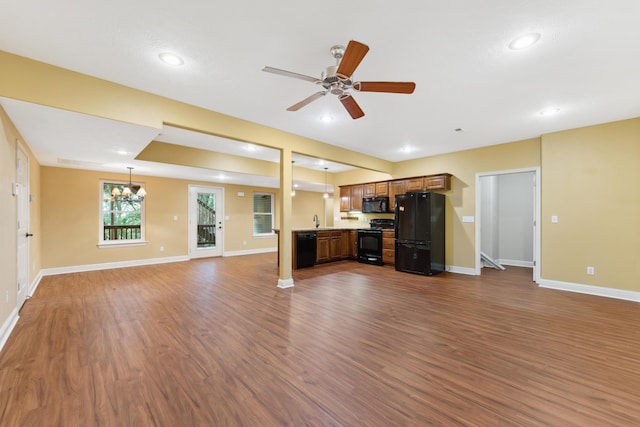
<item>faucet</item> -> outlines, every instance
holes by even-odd
[[[315,222],[315,226],[317,229],[320,225],[320,222],[317,214],[314,214],[313,219],[313,221]]]

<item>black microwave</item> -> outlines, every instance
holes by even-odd
[[[389,199],[388,197],[366,197],[368,198],[363,198],[362,203],[362,213],[388,213]]]

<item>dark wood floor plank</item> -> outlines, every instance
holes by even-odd
[[[640,304],[544,289],[532,284],[530,270],[510,267],[506,271],[486,270],[481,277],[444,274],[428,277],[396,272],[393,268],[341,262],[294,271],[295,288],[276,289],[277,269],[274,253],[44,277],[35,296],[23,306],[20,320],[0,356],[0,425],[131,426],[339,426],[510,425],[537,426],[640,425]]]

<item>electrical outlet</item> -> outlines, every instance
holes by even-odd
[[[592,266],[588,266],[587,269],[587,274],[590,275],[595,275],[595,268]]]

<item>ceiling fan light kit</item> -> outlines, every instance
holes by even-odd
[[[330,53],[336,60],[336,65],[328,66],[319,79],[297,73],[266,66],[261,70],[266,72],[303,80],[322,86],[324,90],[316,93],[289,107],[286,111],[296,111],[329,93],[336,96],[353,119],[357,119],[365,115],[351,94],[350,90],[361,92],[376,92],[410,94],[414,92],[416,86],[414,82],[394,82],[372,81],[366,82],[352,81],[351,77],[369,50],[368,46],[351,39],[346,48],[339,45],[331,46]]]

